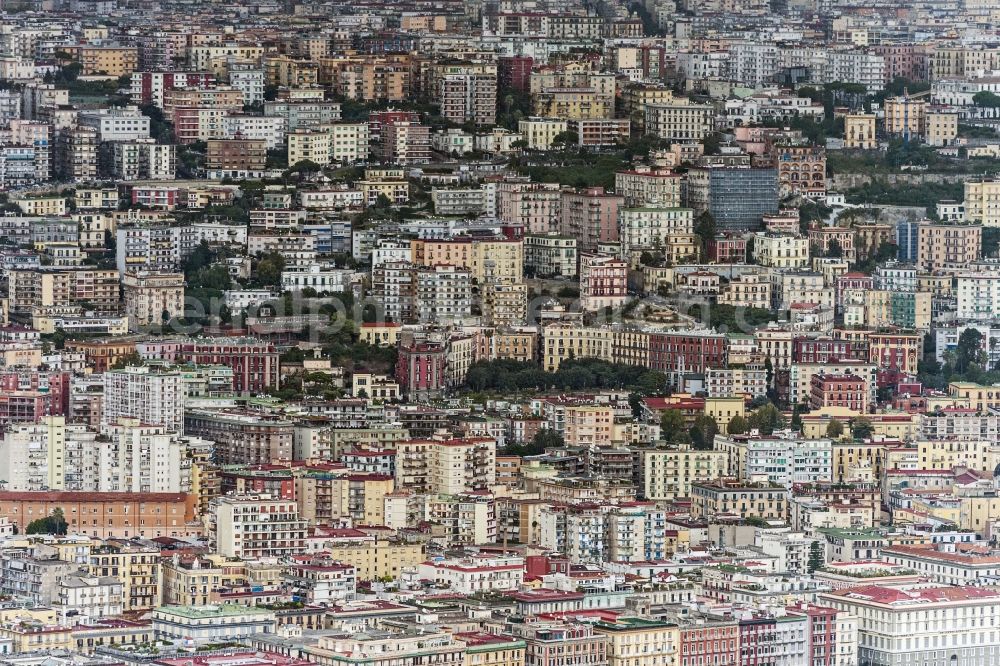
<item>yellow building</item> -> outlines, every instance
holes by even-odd
[[[876,114],[859,113],[861,114],[846,114],[845,119],[845,148],[870,150],[877,148],[876,127]]]
[[[165,562],[162,569],[163,580],[162,584],[163,604],[171,605],[200,606],[218,602],[219,598],[218,592],[224,588],[242,587],[248,584],[246,564],[241,560],[229,558],[214,554],[210,554],[190,560],[182,560],[177,556]]]
[[[112,541],[94,549],[90,557],[89,568],[92,576],[113,576],[122,580],[125,611],[148,610],[160,605],[161,558],[159,549],[147,549],[125,542],[116,542]]]
[[[809,238],[760,232],[755,234],[752,251],[755,262],[762,266],[777,268],[806,268],[809,264]]]
[[[918,453],[918,459],[921,469],[944,470],[950,470],[959,466],[963,466],[975,471],[992,473],[1000,459],[1000,447],[994,446],[984,447],[982,441],[944,440],[919,440],[915,442]]]
[[[725,433],[729,423],[735,416],[746,417],[746,411],[745,401],[743,397],[714,397],[716,398],[705,398],[705,414],[713,418],[718,426],[720,432]]]
[[[745,273],[731,279],[722,289],[718,297],[718,303],[741,307],[752,307],[769,309],[771,302],[771,284],[764,274]]]
[[[422,266],[449,265],[470,270],[474,279],[480,284],[484,284],[487,279],[520,281],[523,275],[523,241],[519,239],[483,239],[456,238],[451,240],[433,240],[415,239],[411,241],[411,262]]]
[[[878,443],[863,443],[852,441],[834,441],[832,449],[832,480],[837,483],[849,482],[852,469],[867,466],[871,469],[874,479],[880,479],[884,466],[886,448],[884,444]],[[845,433],[849,431],[849,423],[843,422]]]
[[[691,511],[694,518],[699,519],[723,514],[766,519],[786,520],[788,508],[786,488],[778,485],[758,484],[746,484],[742,482],[728,479],[721,479],[711,482],[694,482],[691,487]]]
[[[72,636],[72,628],[67,626],[47,625],[36,622],[22,622],[13,624],[0,626],[0,639],[11,640],[13,653],[26,653],[59,650],[71,650],[74,646]]]
[[[13,202],[19,206],[23,214],[30,216],[64,216],[67,212],[67,203],[65,198],[57,195],[52,195],[48,196],[16,196],[12,198]]]
[[[266,83],[278,87],[289,87],[293,88],[307,86],[314,86],[318,83],[319,67],[318,63],[308,60],[293,58],[286,55],[267,56],[263,60],[263,65]]]
[[[965,217],[967,221],[981,224],[990,227],[1000,227],[1000,179],[984,179],[976,181],[966,181],[964,185],[965,191],[964,201]]]
[[[463,666],[524,666],[526,645],[525,641],[509,636],[483,632],[453,633],[454,638],[465,645]]]
[[[666,105],[674,103],[675,99],[672,88],[657,85],[639,84],[625,86],[621,93],[622,106],[624,111],[630,119],[637,130],[641,133],[645,133],[645,119],[647,105]]]
[[[568,122],[562,118],[549,118],[531,117],[518,121],[518,132],[523,135],[528,148],[535,150],[550,150],[556,137],[567,130]]]
[[[82,65],[81,74],[85,76],[98,75],[104,75],[117,78],[135,71],[138,67],[138,47],[100,46],[87,44],[74,47],[63,48],[69,53]]]
[[[610,329],[571,324],[555,324],[543,328],[542,366],[546,371],[553,372],[557,370],[561,362],[569,358],[596,358],[611,361],[614,332]]]
[[[380,195],[385,197],[393,204],[406,204],[409,200],[409,184],[402,169],[366,169],[363,179],[356,184],[362,193],[364,205],[368,206],[375,205]]]
[[[611,407],[588,405],[569,406],[565,410],[564,440],[567,446],[607,446],[611,445],[614,426],[614,411]]]
[[[388,322],[384,323],[376,322],[366,322],[361,324],[359,331],[359,337],[360,341],[373,346],[382,346],[393,347],[397,346],[399,334],[402,328],[401,324]]]
[[[584,119],[598,119],[614,117],[614,98],[605,95],[595,89],[589,88],[548,88],[534,96],[533,110],[535,116],[577,120]]]
[[[368,542],[327,542],[322,549],[328,553],[333,560],[353,565],[356,569],[356,576],[359,581],[369,581],[388,578],[397,580],[404,568],[415,567],[426,560],[425,545],[417,543],[407,543],[379,540]]]
[[[657,501],[688,497],[691,491],[691,484],[695,482],[707,482],[729,474],[728,457],[724,451],[704,450],[695,450],[688,446],[665,449],[641,450],[643,480],[643,495],[646,499]]]
[[[598,622],[593,625],[593,630],[596,635],[604,635],[607,640],[607,666],[676,666],[680,663],[680,631],[677,624],[635,617],[619,617],[613,622]]]
[[[980,385],[970,382],[959,382],[950,382],[948,392],[950,397],[967,401],[968,407],[984,413],[990,408],[1000,407],[1000,387]]]
[[[886,134],[899,135],[915,138],[922,135],[924,127],[926,111],[928,105],[926,101],[914,100],[907,97],[886,98],[884,105],[885,117],[884,121]]]
[[[958,135],[958,116],[957,112],[928,111],[925,116],[925,125],[923,135],[925,143],[931,146],[939,147],[952,145]]]

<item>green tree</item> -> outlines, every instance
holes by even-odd
[[[705,262],[707,255],[709,245],[716,235],[716,222],[711,213],[706,210],[700,214],[696,220],[694,228],[695,234],[699,236],[701,245],[701,260]]]
[[[706,450],[713,449],[715,436],[718,432],[718,426],[714,418],[706,414],[700,414],[695,420],[693,425],[689,431],[692,446],[697,449]]]
[[[755,429],[764,435],[771,435],[775,430],[784,426],[784,420],[780,412],[773,404],[768,402],[752,412],[747,420],[748,426],[751,430]]]
[[[810,545],[810,550],[807,567],[808,569],[808,573],[812,573],[824,566],[824,555],[820,541],[813,541]]]
[[[285,267],[285,260],[282,254],[275,251],[262,256],[258,261],[254,275],[254,280],[257,285],[262,286],[278,286],[281,282],[281,274]]]
[[[743,434],[747,432],[748,428],[748,424],[747,419],[739,415],[735,415],[730,421],[727,427],[727,434],[734,435]]]
[[[973,101],[976,106],[995,108],[1000,107],[1000,96],[990,91],[980,91],[973,96]]]
[[[68,530],[68,525],[61,508],[55,508],[49,516],[37,519],[28,524],[25,533],[31,534],[66,535]]]
[[[826,431],[826,437],[833,439],[838,439],[844,434],[844,426],[838,419],[832,419],[828,424]]]
[[[686,425],[683,413],[679,410],[673,409],[667,409],[662,413],[660,422],[661,430],[661,438],[668,442],[676,442],[680,434],[686,432]]]
[[[874,431],[874,427],[870,419],[863,417],[858,417],[853,420],[851,429],[854,439],[863,440],[870,438]]]
[[[982,342],[983,336],[978,330],[970,327],[965,329],[960,335],[957,344],[955,352],[955,371],[959,373],[965,373],[970,369],[973,364],[983,366],[985,361],[982,349]]]

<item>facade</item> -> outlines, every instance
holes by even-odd
[[[178,273],[127,272],[122,276],[122,283],[125,306],[125,311],[129,318],[130,330],[134,331],[153,326],[160,326],[174,317],[183,316],[185,310],[184,293],[184,274]]]
[[[307,522],[299,517],[298,508],[295,502],[261,495],[219,497],[214,500],[212,508],[214,545],[220,555],[248,560],[258,560],[275,559],[296,554],[302,552]]]

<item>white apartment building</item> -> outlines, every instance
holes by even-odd
[[[956,283],[957,316],[959,320],[989,320],[996,319],[1000,313],[1000,271],[972,273],[957,276]]]
[[[100,492],[126,492],[145,493],[168,492],[191,492],[191,462],[186,439],[159,426],[145,426],[135,419],[120,419],[117,423],[106,425],[101,432],[108,441],[99,440],[97,450],[98,486],[96,490]]]
[[[349,291],[354,280],[355,272],[349,269],[342,269],[326,267],[314,264],[300,269],[282,271],[281,278],[282,290],[294,292],[310,288],[319,293],[340,293]]]
[[[247,63],[229,63],[228,70],[229,85],[243,92],[244,105],[250,106],[264,103],[265,75],[263,70],[255,65]]]
[[[142,114],[138,108],[133,106],[115,107],[101,109],[81,110],[78,116],[78,123],[82,126],[97,130],[98,142],[126,141],[149,138],[150,134],[150,118]]]
[[[222,122],[222,134],[220,138],[233,139],[237,137],[250,140],[263,140],[268,150],[278,149],[284,147],[287,128],[287,118],[278,116],[264,116],[233,114],[225,117]]]
[[[460,319],[471,315],[472,293],[472,275],[468,269],[447,265],[436,266],[417,269],[415,282],[416,290],[415,307],[417,320],[424,323],[443,323]]]
[[[524,268],[538,277],[552,277],[561,276],[569,278],[576,277],[578,256],[577,239],[570,236],[565,236],[554,232],[547,234],[533,234],[524,236]]]
[[[100,620],[120,617],[124,610],[124,584],[118,576],[99,576],[74,575],[61,577],[58,586],[58,601],[53,607],[66,624],[92,624]]]
[[[455,559],[425,562],[418,566],[419,578],[445,585],[452,591],[468,595],[484,592],[517,591],[523,582],[525,570],[524,559],[520,557],[481,557],[456,560]]]
[[[754,235],[753,252],[754,261],[759,265],[775,268],[806,268],[809,263],[809,240],[805,237],[758,232]]]
[[[1000,663],[1000,589],[960,586],[956,587],[915,585],[911,587],[889,587],[878,585],[867,585],[819,595],[818,603],[849,613],[858,619],[858,663],[900,666],[916,664],[931,666],[975,666]]]
[[[157,371],[145,366],[110,370],[104,374],[104,397],[103,420],[104,424],[115,424],[121,419],[138,419],[142,424],[157,425],[174,432],[182,432],[184,425],[184,392],[180,372]]]
[[[622,247],[623,257],[634,251],[662,248],[670,236],[693,234],[694,222],[694,210],[687,208],[671,208],[651,206],[640,208],[624,208],[619,210],[619,237]]]
[[[782,431],[769,436],[739,435],[730,436],[716,435],[715,449],[727,453],[730,472],[742,479],[766,478],[770,482],[789,487],[793,484],[832,479],[832,442],[828,439],[807,440],[790,431]]]
[[[291,500],[276,499],[266,494],[256,495],[232,495],[215,498],[212,502],[210,519],[211,534],[216,550],[220,555],[248,560],[271,560],[303,553],[308,520],[300,519],[297,504]]]

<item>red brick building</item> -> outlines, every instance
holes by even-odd
[[[823,407],[841,407],[863,413],[867,413],[868,403],[867,381],[853,374],[837,375],[827,375],[819,374],[812,377],[811,382],[810,403],[812,408],[817,409]]]
[[[708,242],[707,251],[707,257],[709,261],[720,264],[731,263],[745,263],[746,259],[746,239],[735,234],[729,233],[718,235],[713,239]]]
[[[442,342],[422,341],[412,339],[400,341],[395,375],[402,392],[414,400],[423,400],[438,397],[444,390],[446,383],[445,371],[447,359],[447,346]]]
[[[101,538],[160,537],[180,537],[201,534],[201,524],[194,524],[196,496],[182,493],[48,492],[44,493],[30,492],[0,491],[0,518],[5,518],[23,533],[32,521],[49,516],[57,508],[62,510],[70,534],[83,534]]]
[[[846,360],[868,361],[868,355],[867,344],[862,341],[827,338],[794,338],[792,346],[792,360],[796,363],[828,363]]]
[[[746,664],[739,658],[740,646],[740,627],[735,621],[727,622],[714,622],[706,621],[705,623],[685,624],[680,627],[680,666],[693,666],[723,664]]]
[[[662,371],[675,378],[682,374],[703,372],[710,367],[726,367],[726,337],[721,333],[680,331],[677,332],[658,332],[649,334],[649,360],[648,365],[650,369]]]
[[[804,616],[807,622],[806,631],[806,663],[812,666],[833,666],[837,661],[836,648],[837,626],[837,609],[800,603],[802,604],[786,608],[789,616]]]

